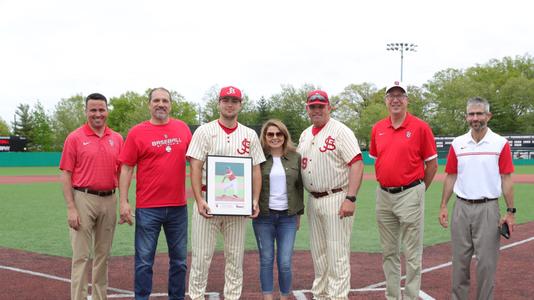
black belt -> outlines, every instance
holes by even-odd
[[[95,195],[102,197],[104,197],[112,195],[115,193],[115,189],[109,190],[104,191],[92,190],[88,188],[80,187],[73,187],[73,189],[90,194]]]
[[[381,189],[389,193],[394,194],[399,193],[405,190],[409,189],[418,185],[424,181],[420,179],[419,179],[415,181],[408,184],[408,185],[397,187],[385,187],[381,186]]]
[[[473,204],[477,204],[484,203],[497,200],[499,198],[490,198],[472,199],[466,199],[459,196],[457,196],[457,198],[466,202]]]
[[[311,195],[315,198],[320,198],[328,195],[331,194],[337,193],[343,191],[343,189],[341,188],[337,188],[329,191],[321,192],[310,192]]]
[[[287,209],[285,210],[279,210],[269,209],[270,213],[275,214],[283,215],[287,215],[288,214],[288,210]]]

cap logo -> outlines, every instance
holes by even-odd
[[[400,82],[399,81],[395,81],[394,84],[396,85],[400,85]]]
[[[235,89],[231,87],[230,89],[229,87],[228,94],[235,94],[236,93]]]

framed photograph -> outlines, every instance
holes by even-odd
[[[221,156],[208,155],[206,162],[206,200],[209,206],[212,215],[227,215],[248,216],[252,214],[252,157]]]

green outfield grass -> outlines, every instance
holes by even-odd
[[[16,184],[0,185],[0,199],[2,214],[0,241],[0,246],[53,255],[69,257],[71,253],[68,229],[66,223],[66,211],[59,183],[33,183],[29,184]],[[363,184],[358,197],[356,218],[354,224],[351,246],[352,251],[359,252],[379,252],[380,248],[374,209],[376,184],[375,180],[366,180]],[[426,194],[425,223],[425,246],[448,241],[450,237],[449,230],[441,228],[437,221],[442,186],[441,182],[434,182]],[[527,201],[534,192],[534,184],[515,184],[515,193],[516,205],[518,209],[517,222],[522,223],[534,220],[534,214],[528,213],[534,211],[534,201]],[[114,255],[132,255],[134,251],[134,226],[120,225],[116,230],[112,253]],[[54,175],[59,173],[57,168],[43,167],[39,168],[0,168],[0,175]],[[309,250],[308,222],[304,214],[301,221],[301,227],[298,233],[295,248],[299,250]],[[251,225],[247,227],[246,250],[257,250]],[[520,166],[515,169],[523,174],[534,174],[534,166]],[[166,244],[162,233],[157,251],[166,252]],[[131,186],[129,199],[135,199],[135,187]],[[222,251],[222,242],[220,237],[216,248]],[[193,199],[189,199],[189,213],[191,213]],[[373,172],[372,167],[366,166],[365,172]],[[451,209],[454,202],[452,199],[449,205]],[[500,201],[502,207],[505,201]]]

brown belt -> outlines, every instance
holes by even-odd
[[[343,189],[341,188],[337,188],[329,191],[319,192],[310,192],[311,195],[315,198],[319,198],[332,194],[337,193],[343,191]]]
[[[73,187],[73,189],[86,193],[103,197],[109,196],[115,193],[115,189],[104,191],[92,190],[87,188],[81,187]]]

